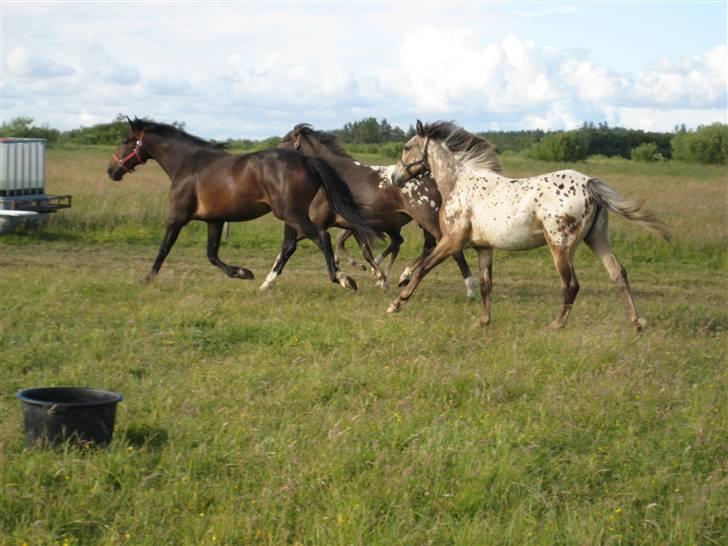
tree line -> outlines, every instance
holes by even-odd
[[[586,123],[577,130],[548,132],[541,130],[500,131],[486,131],[479,134],[488,138],[495,144],[499,153],[516,154],[545,161],[579,161],[591,156],[619,157],[641,161],[658,161],[673,159],[690,162],[728,164],[728,125],[719,122],[688,131],[683,124],[670,132],[652,132],[609,126],[605,123]],[[62,145],[116,145],[127,132],[127,124],[125,116],[119,114],[113,121],[67,131],[61,131],[44,125],[35,126],[31,117],[18,117],[0,126],[0,137],[45,138],[49,146]],[[332,131],[350,152],[378,154],[395,159],[401,152],[401,145],[415,133],[411,125],[406,131],[389,123],[386,119],[378,120],[372,116],[358,121],[346,123],[343,127]],[[235,149],[252,150],[274,146],[280,139],[274,136],[263,140],[240,139],[230,140],[226,143]],[[172,125],[184,130],[185,123],[174,121]]]

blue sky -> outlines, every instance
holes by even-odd
[[[692,126],[727,120],[726,2],[362,2],[358,3],[312,2],[12,2],[2,1],[0,108],[3,122],[20,115],[33,117],[36,123],[66,129],[109,121],[119,113],[186,122],[189,131],[207,138],[260,138],[285,132],[301,121],[327,130],[371,115],[406,128],[416,120],[452,119],[471,130],[505,129],[569,129],[588,121],[648,130],[671,130],[677,123]]]

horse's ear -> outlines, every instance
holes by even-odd
[[[135,116],[133,120],[127,117],[127,119],[132,130],[138,132],[142,130],[143,128],[143,121],[137,117]]]
[[[418,119],[416,123],[416,131],[418,136],[424,136],[424,128],[422,123],[421,120]]]

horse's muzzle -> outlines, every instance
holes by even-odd
[[[112,166],[107,167],[107,174],[111,180],[116,181],[121,181],[124,173],[122,169],[118,167]]]
[[[403,187],[405,182],[404,177],[401,172],[401,168],[397,168],[391,173],[390,178],[391,185],[399,187]]]

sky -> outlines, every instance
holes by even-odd
[[[34,123],[66,130],[112,121],[118,113],[169,122],[185,122],[189,132],[208,139],[261,138],[284,134],[300,121],[319,129],[332,129],[372,116],[406,129],[417,121],[452,120],[471,131],[576,128],[586,121],[643,130],[669,131],[681,123],[690,128],[728,119],[727,1],[693,1],[683,2],[427,2],[44,2],[1,0],[0,5],[0,116],[3,123],[21,115],[33,118]]]

